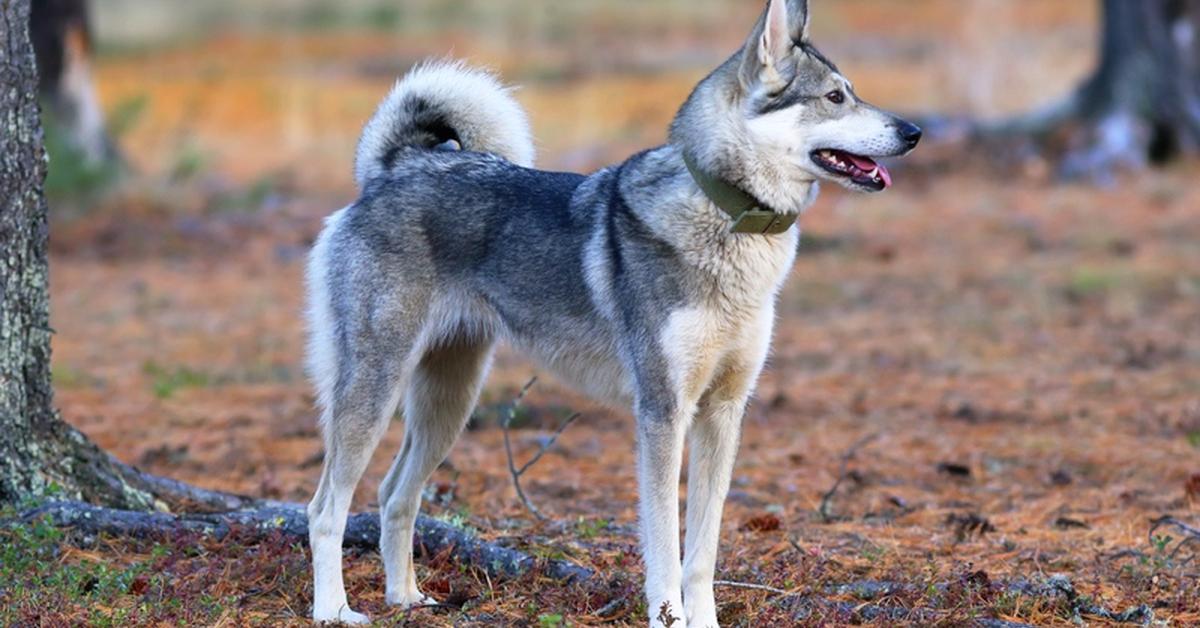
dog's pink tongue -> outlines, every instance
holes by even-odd
[[[848,153],[846,153],[846,157],[857,167],[864,172],[871,172],[877,165],[875,161],[869,158]]]
[[[870,158],[847,153],[846,156],[857,168],[866,173],[870,173],[877,168],[879,176],[883,183],[885,188],[889,188],[892,184],[892,179],[890,173],[886,167]]]

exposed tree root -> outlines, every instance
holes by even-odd
[[[143,538],[168,535],[181,531],[196,532],[222,538],[236,528],[260,529],[265,533],[274,531],[307,543],[308,533],[307,517],[303,508],[297,505],[278,504],[255,509],[215,513],[174,514],[110,509],[72,501],[58,501],[45,504],[21,514],[17,522],[26,523],[47,517],[54,525],[84,533]],[[492,576],[515,577],[539,568],[545,576],[565,582],[584,581],[592,576],[592,571],[564,560],[539,560],[517,550],[484,541],[470,533],[447,523],[424,516],[418,516],[414,546],[422,555],[435,555],[446,551],[455,561],[475,566]],[[350,516],[345,533],[345,546],[366,549],[377,549],[380,529],[378,514],[362,513]]]
[[[947,609],[938,607],[940,599],[951,601],[963,594],[1006,597],[1052,603],[1071,620],[1099,619],[1118,624],[1146,624],[1154,620],[1153,610],[1143,605],[1117,612],[1099,605],[1086,596],[1080,595],[1067,577],[1061,575],[1035,580],[989,581],[985,576],[965,582],[945,582],[928,586],[917,583],[869,580],[804,589],[788,590],[758,584],[721,580],[714,583],[718,587],[754,590],[767,594],[769,602],[787,611],[799,623],[819,617],[834,617],[852,623],[893,622],[932,624],[945,620]],[[90,535],[102,534],[136,538],[154,538],[186,531],[222,538],[236,530],[260,530],[263,534],[278,533],[301,542],[307,542],[307,518],[301,506],[282,504],[241,511],[176,515],[160,512],[126,511],[62,501],[44,504],[0,525],[26,525],[33,521],[47,519],[55,525]],[[420,555],[448,554],[454,561],[475,566],[493,577],[517,577],[534,571],[563,583],[598,582],[593,571],[564,560],[538,560],[518,550],[483,541],[472,534],[445,522],[418,516],[415,547]],[[373,550],[378,545],[379,521],[377,514],[363,513],[349,517],[344,540],[348,547]],[[978,618],[969,625],[981,628],[1025,628],[1028,624],[993,618]],[[623,597],[611,602],[595,615],[606,618],[627,611],[631,601]],[[905,600],[921,600],[923,605],[905,606]]]

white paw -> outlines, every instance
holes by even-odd
[[[314,610],[313,617],[314,622],[323,624],[327,623],[356,625],[367,624],[371,622],[367,615],[353,611],[348,606],[343,605],[336,611],[320,611]]]
[[[420,606],[438,604],[437,600],[423,594],[418,589],[407,593],[397,595],[389,594],[386,597],[386,602],[390,605],[397,606],[404,609]]]
[[[685,607],[687,619],[687,628],[719,628],[715,604],[712,600],[705,603],[701,603],[689,608],[685,602]]]

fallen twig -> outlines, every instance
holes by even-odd
[[[581,416],[578,412],[569,416],[546,441],[541,444],[537,453],[528,461],[518,469],[515,462],[510,440],[510,427],[515,418],[521,403],[528,392],[537,381],[537,377],[533,377],[527,382],[514,399],[502,423],[503,436],[509,470],[517,495],[527,509],[538,519],[543,521],[547,519],[531,502],[521,486],[520,479],[555,443],[560,435],[575,421]]]
[[[880,434],[876,433],[863,437],[856,442],[842,455],[838,476],[833,486],[823,495],[818,509],[818,513],[824,523],[833,522],[835,518],[830,511],[832,499],[846,478],[849,463],[861,448],[877,438]]]
[[[1183,533],[1183,537],[1176,545],[1169,555],[1173,561],[1185,547],[1192,543],[1200,543],[1200,529],[1191,526],[1171,516],[1168,515],[1151,520],[1151,526],[1148,532],[1148,538],[1151,544],[1155,544],[1155,532],[1165,526],[1172,527]],[[1195,552],[1183,561],[1183,565],[1189,563],[1196,557]]]
[[[720,580],[713,581],[714,586],[763,591],[778,595],[795,595],[796,592],[786,590],[759,584]]]

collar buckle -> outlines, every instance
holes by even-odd
[[[749,233],[763,235],[777,235],[787,232],[797,220],[797,216],[793,214],[782,214],[771,210],[745,191],[700,169],[686,152],[682,152],[683,158],[689,172],[696,183],[713,204],[729,215],[733,222],[730,232],[735,233]]]
[[[796,221],[796,216],[779,214],[772,211],[766,211],[756,207],[742,213],[734,218],[734,223],[730,231],[734,233],[752,233],[764,235],[777,235],[787,232]]]

